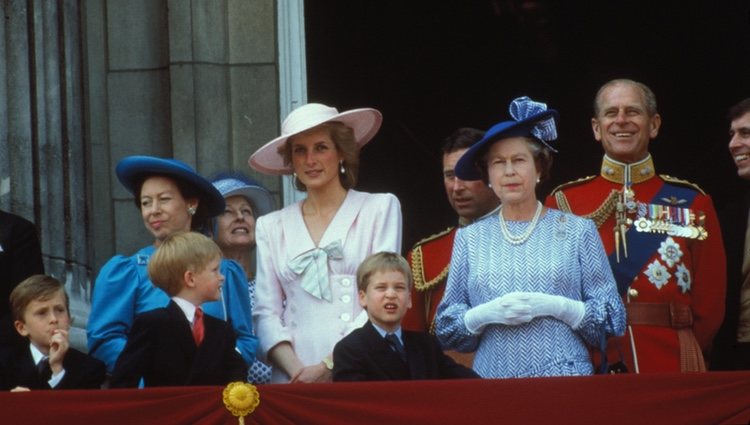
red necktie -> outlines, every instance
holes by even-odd
[[[204,328],[203,313],[201,308],[197,307],[195,311],[193,327],[192,331],[194,340],[196,344],[196,346],[200,346],[204,338]]]

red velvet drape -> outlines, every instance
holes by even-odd
[[[619,424],[723,424],[748,423],[750,419],[750,372],[714,372],[699,374],[625,375],[528,379],[351,383],[307,385],[269,385],[260,387],[260,405],[254,413],[246,418],[246,424],[444,424],[534,423]],[[223,407],[221,387],[186,387],[135,390],[67,391],[42,391],[0,394],[0,423],[109,424],[236,424],[237,420]]]

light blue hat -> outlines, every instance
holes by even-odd
[[[215,188],[220,192],[224,199],[229,197],[238,195],[243,196],[250,202],[253,208],[254,217],[257,218],[274,210],[275,208],[275,201],[272,194],[258,182],[251,178],[241,175],[234,175],[230,176],[224,175],[216,178],[212,182]]]

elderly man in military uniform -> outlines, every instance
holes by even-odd
[[[403,328],[411,330],[433,332],[435,313],[444,293],[455,235],[457,227],[453,226],[441,232],[419,241],[408,254],[407,258],[412,270],[414,282],[412,297],[413,306],[407,313],[403,321]],[[458,226],[465,226],[482,217],[496,211],[499,206],[500,201],[491,189],[481,181],[464,181],[456,177],[454,171],[455,164],[468,148],[483,137],[484,132],[471,128],[460,128],[447,138],[442,148],[443,154],[443,180],[449,203],[458,215]],[[470,366],[470,355],[449,351],[450,356],[465,365]]]
[[[605,152],[599,175],[580,179],[557,187],[546,201],[546,205],[592,219],[597,226],[626,306],[628,322],[625,336],[608,340],[607,358],[612,373],[629,371],[636,373],[706,371],[703,353],[709,352],[713,338],[723,319],[726,281],[725,256],[720,228],[711,198],[694,184],[665,175],[657,175],[653,160],[648,150],[650,141],[658,135],[661,122],[653,92],[643,83],[619,78],[603,84],[596,95],[591,123],[595,139],[602,144]]]

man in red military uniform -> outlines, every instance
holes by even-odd
[[[412,307],[405,316],[402,325],[405,329],[420,331],[433,331],[435,313],[444,293],[453,246],[453,241],[457,228],[455,226],[419,241],[406,256],[413,273],[414,286],[412,290]],[[464,181],[456,177],[454,171],[455,164],[468,148],[483,137],[484,132],[470,128],[460,128],[445,140],[443,147],[443,179],[449,203],[459,216],[459,226],[464,226],[496,210],[500,202],[492,190],[481,181]],[[449,352],[452,357],[465,365],[471,365],[466,354]]]
[[[711,342],[723,319],[726,281],[725,256],[720,228],[711,198],[694,184],[664,175],[657,175],[648,148],[650,140],[657,136],[661,122],[653,92],[643,84],[630,80],[614,80],[605,84],[597,93],[592,127],[595,139],[602,144],[605,154],[599,175],[564,184],[553,191],[545,203],[549,206],[590,218],[596,223],[627,309],[628,325],[625,336],[608,340],[607,360],[619,370],[640,373],[659,372],[704,371],[706,366],[702,353],[708,352]]]

